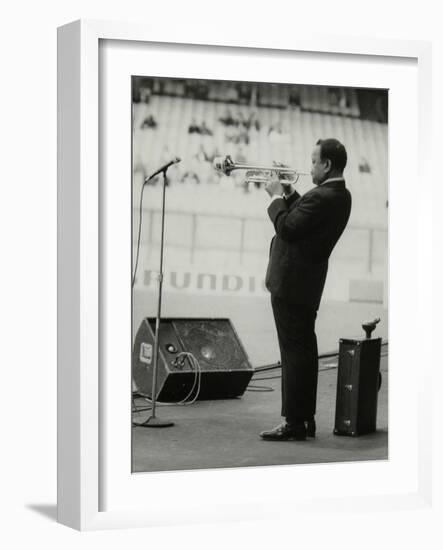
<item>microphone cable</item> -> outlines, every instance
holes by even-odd
[[[139,215],[138,234],[136,250],[136,257],[133,276],[132,277],[132,288],[134,287],[136,276],[138,266],[141,234],[142,223],[143,213],[142,209],[143,201],[143,197],[145,186],[148,180],[145,180],[142,185],[139,204]]]
[[[199,395],[201,388],[201,369],[200,365],[198,361],[192,353],[188,352],[180,352],[177,356],[175,361],[177,361],[179,357],[183,357],[188,358],[192,368],[194,369],[194,380],[191,389],[185,397],[180,401],[175,403],[175,405],[190,405],[194,403],[197,399]],[[194,397],[191,397],[196,387],[197,388]]]
[[[179,401],[168,403],[156,402],[157,406],[186,406],[194,404],[196,400],[197,400],[201,390],[201,380],[202,372],[200,364],[194,355],[189,352],[180,352],[173,363],[178,363],[179,358],[187,358],[194,373],[194,377],[191,389],[189,391],[185,397]],[[152,406],[141,408],[137,407],[134,402],[134,408],[133,412],[138,413],[151,410]],[[152,399],[143,395],[141,398],[149,403],[152,403]],[[133,422],[132,426],[138,426],[139,424]]]
[[[281,363],[279,362],[270,366],[258,367],[253,374],[254,381],[272,380],[281,379],[281,374],[277,374],[273,376],[261,376],[255,379],[255,376],[263,372],[279,369],[281,368]],[[274,391],[273,389],[265,386],[248,386],[247,391]],[[323,372],[336,369],[338,368],[338,363],[334,364],[330,364],[326,365],[322,368],[319,367],[318,372]],[[338,357],[338,351],[336,352],[330,352],[319,355],[319,360],[324,359]],[[380,354],[380,357],[383,358],[388,356],[388,352],[386,351]],[[381,343],[382,347],[388,347],[388,340]],[[262,388],[264,389],[257,390],[253,389],[249,390],[249,388]]]

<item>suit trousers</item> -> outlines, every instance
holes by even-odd
[[[271,295],[271,301],[278,338],[281,357],[282,373],[282,384],[281,388],[282,398],[282,415],[290,423],[309,419],[314,416],[316,409],[318,374],[318,350],[315,330],[316,310],[307,305],[290,303],[286,300]]]

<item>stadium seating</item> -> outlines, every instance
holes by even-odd
[[[266,87],[261,99],[266,98],[267,106],[249,106],[229,103],[219,99],[226,96],[226,86],[208,90],[217,100],[202,100],[183,97],[152,94],[148,103],[133,103],[133,170],[134,224],[138,218],[137,210],[141,183],[146,176],[174,156],[179,156],[183,161],[169,171],[170,183],[167,202],[169,214],[177,216],[184,229],[182,236],[194,234],[192,245],[177,244],[175,251],[197,257],[195,247],[202,247],[200,253],[208,255],[203,228],[211,217],[217,227],[215,231],[232,232],[233,224],[240,224],[242,241],[229,250],[212,251],[221,261],[236,264],[240,260],[252,263],[265,260],[267,243],[272,231],[266,216],[267,194],[254,186],[244,187],[244,171],[234,172],[231,177],[219,176],[212,168],[212,156],[230,154],[238,161],[269,166],[274,161],[283,162],[304,172],[309,172],[312,147],[319,138],[335,137],[344,143],[349,154],[345,177],[353,197],[353,208],[347,232],[334,253],[335,261],[344,261],[349,266],[355,265],[355,273],[374,273],[383,279],[387,242],[388,154],[388,132],[386,124],[362,120],[356,116],[355,97],[348,102],[347,117],[343,114],[345,107],[335,106],[337,114],[332,114],[327,89],[318,87],[308,93],[307,87],[300,86],[300,106],[281,107],[288,99],[288,93],[272,86]],[[161,187],[153,184],[145,195],[150,211],[159,210],[161,203]],[[189,127],[193,124],[199,127],[204,123],[213,135],[189,133]],[[254,125],[246,132],[242,124],[252,113],[259,122],[258,130]],[[312,186],[309,176],[300,178],[298,188],[303,193]],[[154,117],[157,127],[142,127],[144,119]],[[169,237],[170,249],[174,247],[174,238]],[[256,243],[257,235],[262,235],[258,249]]]
[[[133,106],[135,157],[138,161],[137,166],[144,165],[147,174],[169,156],[179,155],[183,160],[183,170],[189,170],[190,159],[196,155],[200,148],[210,156],[215,152],[223,156],[229,153],[235,157],[239,154],[249,162],[254,164],[271,165],[273,160],[284,162],[303,171],[309,171],[310,155],[313,144],[321,137],[336,137],[344,143],[348,151],[349,161],[345,177],[354,197],[353,217],[362,225],[386,225],[386,214],[382,206],[387,200],[387,125],[349,117],[320,113],[318,107],[324,103],[325,88],[314,87],[315,93],[309,95],[302,91],[302,101],[312,107],[312,111],[305,111],[295,108],[255,107],[260,126],[259,130],[249,130],[247,143],[235,143],[235,136],[239,131],[241,118],[247,118],[252,109],[245,106],[228,106],[224,103],[176,97],[153,95],[149,104],[139,103]],[[192,122],[200,125],[204,122],[214,135],[210,136],[187,133]],[[209,168],[194,162],[193,167],[203,184]],[[225,126],[219,121],[228,113],[239,120],[238,126]],[[141,128],[144,119],[152,114],[158,124],[156,128]],[[278,91],[271,85],[267,91],[271,99]],[[276,95],[273,100],[278,103],[279,99]]]

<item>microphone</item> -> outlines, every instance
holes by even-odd
[[[157,175],[161,173],[166,171],[170,166],[178,163],[181,162],[181,158],[177,157],[174,157],[173,159],[164,165],[151,175],[145,179],[145,183]]]

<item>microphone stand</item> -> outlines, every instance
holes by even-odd
[[[158,428],[165,427],[169,427],[174,425],[173,421],[163,420],[156,417],[156,402],[157,380],[159,349],[159,333],[161,314],[163,275],[163,263],[164,241],[165,204],[165,196],[167,181],[166,172],[170,165],[166,165],[161,171],[163,174],[162,207],[161,230],[160,259],[160,267],[158,279],[158,291],[159,289],[154,345],[153,365],[152,386],[152,415],[144,422],[139,424],[137,426]],[[150,179],[155,175],[154,173]]]

